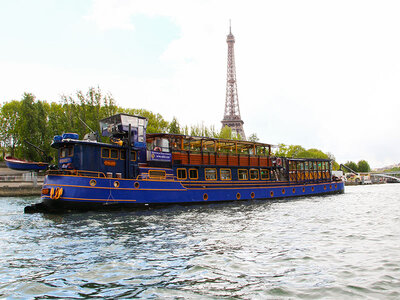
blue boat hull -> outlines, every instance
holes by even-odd
[[[32,170],[46,170],[48,165],[47,163],[33,163],[35,162],[29,163],[21,163],[15,162],[5,161],[7,167],[14,170],[21,170],[25,171]]]
[[[285,198],[340,193],[344,193],[344,182],[338,181],[303,184],[290,184],[286,182],[270,182],[254,186],[243,184],[217,184],[195,187],[185,187],[182,182],[171,180],[142,180],[107,178],[98,178],[75,176],[47,175],[43,184],[42,195],[43,203],[49,207],[56,209],[81,210],[118,207],[128,207],[153,206],[173,204],[192,204],[244,200],[255,200]],[[58,198],[54,196],[56,191],[62,189],[62,193]]]

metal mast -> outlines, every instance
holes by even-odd
[[[227,71],[227,75],[226,96],[224,117],[222,121],[222,127],[227,126],[233,129],[231,130],[242,137],[240,138],[246,141],[246,138],[243,127],[244,122],[241,119],[239,105],[238,95],[237,91],[236,74],[235,62],[234,51],[234,47],[235,39],[231,31],[231,23],[230,25],[230,31],[227,37],[228,50]]]

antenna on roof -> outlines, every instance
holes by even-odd
[[[229,19],[229,23],[230,33],[231,35],[231,19]]]
[[[88,140],[99,141],[98,132],[96,132],[92,129],[78,116],[78,118],[83,124],[83,125],[87,127],[91,132],[87,134],[85,134],[84,139],[84,140]]]

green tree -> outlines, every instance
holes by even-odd
[[[17,125],[19,118],[20,105],[20,101],[14,100],[13,101],[4,103],[0,108],[0,144],[3,148],[5,152],[9,152],[13,157],[16,148],[20,143],[18,134],[17,129]]]
[[[63,132],[73,132],[78,133],[80,137],[83,137],[89,130],[85,124],[86,124],[93,130],[99,132],[100,130],[99,125],[99,121],[104,118],[114,114],[119,110],[124,110],[117,107],[114,99],[111,94],[103,94],[100,88],[90,87],[86,93],[78,90],[74,96],[70,96],[62,95],[62,108],[64,112],[64,116],[61,116],[61,121],[64,126]]]
[[[358,171],[359,172],[370,172],[370,170],[371,170],[369,165],[367,161],[365,160],[360,160],[357,165]]]
[[[358,172],[358,167],[356,163],[352,161],[349,161],[344,164],[344,165],[356,172]]]
[[[173,119],[169,125],[168,128],[169,133],[174,134],[179,134],[181,133],[180,128],[180,126],[176,118],[177,117],[173,117]]]
[[[298,157],[305,158],[325,159],[329,159],[329,156],[320,150],[313,148],[312,148],[305,151],[300,152],[296,155],[298,155]]]
[[[283,143],[279,143],[273,153],[274,156],[281,157],[286,157],[288,152],[288,146]]]
[[[277,149],[274,153],[275,156],[287,157],[296,158],[305,158],[307,154],[306,152],[307,152],[302,146],[298,145],[286,145],[282,143],[280,144],[278,144],[278,148]]]
[[[252,133],[248,138],[248,141],[254,142],[258,142],[259,140],[259,139],[256,133]]]
[[[330,153],[325,153],[320,150],[313,148],[307,150],[302,147],[303,146],[297,145],[286,145],[282,143],[280,143],[274,152],[273,154],[274,156],[278,156],[294,158],[310,158],[331,159],[332,161],[332,167],[335,171],[339,169],[339,164],[335,161],[335,157]]]
[[[231,139],[233,138],[232,133],[232,129],[228,126],[224,126],[221,130],[221,131],[218,138],[225,139]]]
[[[20,148],[17,149],[17,155],[22,158],[38,161],[42,160],[42,158],[35,149],[24,142],[27,141],[41,148],[45,148],[49,147],[48,142],[46,139],[47,133],[46,129],[47,121],[47,114],[43,102],[35,100],[35,96],[29,93],[25,93],[20,103],[18,121],[16,125]]]
[[[400,171],[400,167],[391,167],[393,168],[385,169],[384,172],[395,172]]]

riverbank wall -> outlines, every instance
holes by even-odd
[[[23,171],[17,171],[9,169],[5,167],[0,166],[0,197],[13,197],[36,196],[41,196],[41,188],[44,180],[44,176],[35,174],[35,173]]]

